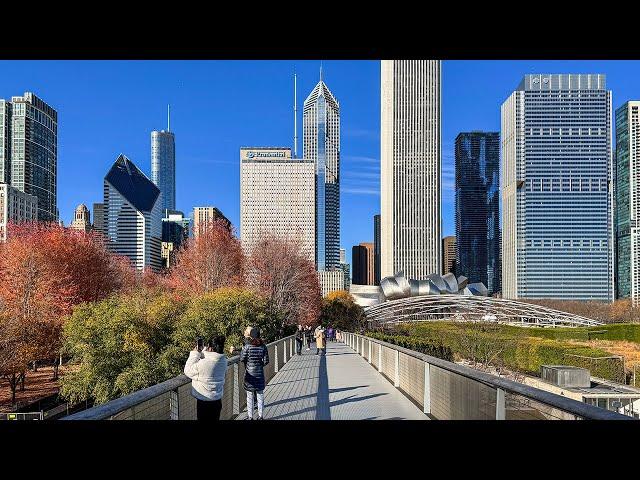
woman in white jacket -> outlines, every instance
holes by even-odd
[[[219,420],[222,407],[222,401],[225,377],[227,366],[227,359],[224,353],[225,336],[219,336],[209,342],[202,352],[197,346],[190,354],[184,369],[185,375],[192,379],[192,395],[197,399],[197,420]]]

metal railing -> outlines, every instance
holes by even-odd
[[[62,418],[61,420],[196,420],[196,400],[191,394],[191,379],[184,375],[180,375],[162,383],[152,386],[92,408]],[[226,420],[233,419],[246,407],[246,396],[243,389],[244,367],[238,355],[228,359],[228,367],[226,373],[220,418]],[[268,383],[284,364],[293,357],[294,349],[294,335],[267,344],[270,362],[264,369],[266,383]]]
[[[602,420],[633,420],[630,417],[496,376],[369,337],[357,334],[342,332],[339,339],[356,351],[407,397],[433,419],[446,420],[575,420],[579,419]]]

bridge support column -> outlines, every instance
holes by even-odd
[[[496,420],[505,420],[506,416],[505,393],[503,389],[497,388],[496,391]]]
[[[424,369],[424,386],[423,409],[424,414],[430,414],[431,409],[430,400],[430,364],[426,362],[424,364],[425,368]]]
[[[394,384],[395,388],[400,386],[399,371],[399,353],[401,353],[397,350],[395,350],[395,371]]]

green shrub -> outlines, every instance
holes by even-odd
[[[391,335],[374,332],[368,332],[367,336],[412,350],[445,360],[453,361],[453,353],[451,349],[443,344],[419,338],[399,335]]]

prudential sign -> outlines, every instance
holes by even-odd
[[[248,159],[261,158],[285,158],[286,156],[285,151],[247,151],[246,155]]]

